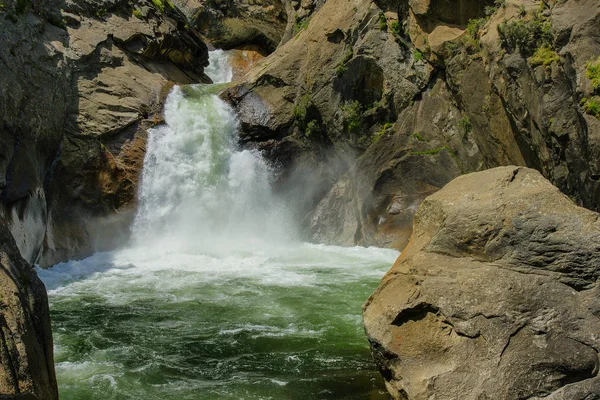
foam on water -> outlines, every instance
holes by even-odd
[[[377,398],[380,379],[372,364],[364,334],[360,314],[361,305],[397,256],[397,251],[372,248],[346,248],[299,243],[291,211],[270,191],[270,168],[258,153],[236,149],[237,122],[229,106],[202,85],[173,88],[165,107],[166,125],[150,129],[139,198],[139,209],[133,229],[132,243],[123,249],[57,265],[50,270],[37,270],[49,291],[53,321],[58,380],[62,399],[266,399]],[[212,52],[210,73],[216,83],[232,79],[223,51]]]

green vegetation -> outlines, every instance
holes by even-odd
[[[404,36],[404,32],[403,29],[400,24],[399,21],[395,21],[391,23],[390,28],[391,33],[395,36],[399,36],[400,37]]]
[[[472,132],[472,127],[473,129],[472,123],[468,115],[464,115],[457,123],[459,128],[463,133],[463,135],[466,135]]]
[[[469,20],[467,27],[468,36],[472,39],[478,44],[480,36],[480,32],[488,21],[489,17],[487,16],[482,18]]]
[[[416,132],[411,135],[417,140],[421,142],[428,142],[428,140],[423,137],[420,133]]]
[[[346,103],[341,107],[344,117],[345,125],[347,132],[354,133],[358,132],[360,130],[361,124],[362,107],[361,102],[356,101]]]
[[[439,153],[444,150],[447,150],[450,154],[451,152],[451,151],[447,145],[438,148],[422,151],[414,151],[410,153],[413,155],[435,155]]]
[[[555,50],[548,46],[542,46],[536,50],[533,56],[529,60],[530,66],[540,66],[538,65],[548,66],[555,62],[559,62],[560,58],[558,54]]]
[[[6,8],[6,5],[4,1],[0,1],[0,12],[4,12]]]
[[[542,47],[553,48],[553,36],[551,30],[551,22],[539,12],[535,12],[530,16],[525,15],[523,18],[517,20],[503,23],[498,26],[498,31],[502,46],[508,51],[512,51],[516,50],[526,56],[535,53],[538,48]]]
[[[312,136],[316,133],[320,131],[319,123],[315,120],[310,120],[312,121],[309,121],[304,130],[305,135],[310,138]]]
[[[103,8],[99,9],[97,9],[94,14],[97,18],[102,19],[108,14],[107,10]]]
[[[424,60],[424,56],[423,55],[419,50],[415,49],[412,52],[413,57],[415,62],[418,62]]]
[[[309,24],[309,19],[307,18],[301,18],[297,16],[296,15],[294,26],[294,35],[298,34],[299,33],[307,28]]]
[[[171,1],[172,0],[152,0],[152,2],[161,12],[165,12],[165,7],[167,7],[170,9],[175,9],[175,7]]]
[[[306,122],[306,118],[308,110],[312,106],[312,101],[311,97],[308,93],[300,98],[300,100],[293,110],[293,114],[294,118],[300,125],[304,125]]]
[[[583,107],[586,113],[590,115],[594,116],[600,119],[600,97],[596,97],[589,99],[584,99],[583,101],[584,103]]]
[[[335,76],[339,78],[340,77],[344,74],[347,70],[346,64],[352,59],[354,55],[353,50],[351,47],[346,53],[343,58],[334,69]]]
[[[393,127],[393,124],[389,122],[388,122],[384,124],[381,130],[377,132],[376,136],[373,138],[372,142],[373,144],[379,141],[379,140],[389,129]]]
[[[384,13],[382,11],[379,16],[379,26],[380,30],[385,31],[387,31],[388,30],[387,19]]]
[[[136,18],[141,19],[143,19],[143,16],[140,10],[134,8],[133,10],[133,14]]]
[[[600,55],[596,61],[591,60],[586,63],[586,77],[590,80],[593,87],[595,91],[600,91]]]

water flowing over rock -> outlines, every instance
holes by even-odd
[[[224,94],[239,112],[243,133],[240,140],[244,146],[261,149],[279,170],[282,190],[300,187],[306,201],[304,213],[307,236],[315,242],[391,246],[401,249],[409,240],[413,214],[424,198],[461,174],[506,165],[519,165],[537,169],[555,185],[589,209],[600,209],[596,143],[600,124],[587,104],[598,96],[586,75],[586,63],[600,56],[598,37],[600,10],[596,1],[443,1],[329,0],[298,22],[292,39],[285,42],[238,85]]]
[[[0,151],[0,189],[2,196],[1,214],[7,220],[25,260],[47,266],[66,259],[88,255],[94,251],[113,247],[122,241],[134,216],[133,205],[145,150],[146,129],[159,122],[162,104],[173,83],[210,82],[203,70],[208,60],[208,49],[197,34],[188,27],[186,17],[168,2],[136,1],[51,1],[38,2],[7,2],[0,10],[0,28],[2,35],[0,54],[3,64],[0,80],[0,125],[2,140]]]
[[[577,206],[536,171],[519,167],[502,167],[459,177],[425,200],[415,215],[414,230],[410,243],[363,308],[365,327],[373,354],[390,392],[395,399],[560,399],[581,400],[595,398],[600,392],[599,362],[600,340],[600,311],[598,279],[600,275],[600,215]]]

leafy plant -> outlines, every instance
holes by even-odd
[[[318,121],[314,120],[312,120],[308,122],[304,131],[305,135],[310,138],[312,136],[320,130],[319,126]]]
[[[470,118],[466,115],[458,121],[458,126],[461,131],[462,129],[463,134],[466,135],[472,132],[472,128],[473,128]]]
[[[540,47],[547,47],[552,48],[554,38],[551,31],[551,22],[539,12],[535,12],[529,19],[521,19],[508,22],[498,25],[498,31],[502,46],[509,51],[517,50],[524,55],[528,55],[532,54]]]
[[[133,10],[133,14],[136,18],[141,19],[143,19],[143,16],[141,11],[137,9],[134,8]]]
[[[586,113],[590,115],[594,116],[600,119],[600,99],[599,97],[595,97],[591,99],[586,100],[584,106],[583,106]]]
[[[297,34],[303,30],[307,29],[307,28],[309,24],[309,19],[307,18],[301,18],[297,16],[296,16],[295,20],[294,29],[294,34]]]
[[[548,46],[542,46],[536,50],[533,56],[529,60],[530,66],[540,66],[538,65],[548,66],[555,62],[559,62],[560,58],[558,54],[555,50]]]
[[[480,32],[488,21],[489,17],[487,16],[482,18],[469,20],[467,27],[467,32],[470,37],[474,40],[478,42],[480,36]]]
[[[404,36],[404,32],[399,22],[400,21],[393,21],[390,26],[390,30],[394,36]]]
[[[596,91],[600,90],[600,55],[596,61],[591,60],[586,63],[586,76],[591,82],[593,88]]]
[[[424,60],[424,56],[423,55],[419,50],[415,49],[412,52],[413,57],[416,63],[417,62]]]
[[[355,133],[360,130],[361,124],[362,107],[361,103],[357,101],[353,101],[344,104],[341,108],[344,115],[345,126],[347,131]]]
[[[382,11],[379,16],[379,26],[380,30],[385,31],[387,31],[388,30],[387,19],[384,13]]]

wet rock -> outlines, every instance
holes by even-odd
[[[0,28],[3,32],[0,56],[4,63],[0,77],[0,134],[3,139],[0,148],[0,189],[2,197],[1,215],[7,220],[26,261],[49,265],[70,258],[87,256],[94,251],[109,248],[123,240],[132,215],[137,184],[144,156],[146,129],[159,122],[162,105],[173,83],[209,82],[203,71],[208,61],[207,47],[189,27],[184,14],[167,3],[161,7],[151,1],[56,1],[40,3],[9,2],[0,14]]]
[[[503,167],[459,177],[426,199],[418,210],[410,243],[364,306],[364,323],[373,354],[392,396],[397,399],[530,399],[534,398],[571,399],[589,399],[598,394],[598,379],[600,342],[597,335],[600,325],[597,305],[599,268],[598,259],[600,233],[599,214],[577,206],[536,171],[519,167]]]

